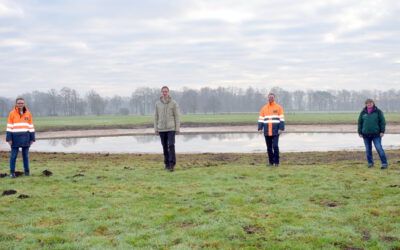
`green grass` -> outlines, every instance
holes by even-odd
[[[282,155],[282,166],[278,169],[265,167],[265,154],[218,154],[178,155],[177,171],[170,173],[162,170],[161,155],[55,154],[31,153],[32,177],[8,178],[0,179],[1,192],[8,189],[16,189],[18,194],[0,197],[0,249],[16,248],[25,249],[50,248],[60,249],[115,248],[123,249],[138,248],[180,249],[198,248],[221,249],[243,248],[294,249],[344,249],[348,248],[381,249],[400,249],[400,151],[387,151],[390,170],[383,171],[377,168],[367,169],[363,152],[310,153],[290,153]],[[0,167],[6,172],[8,153],[2,152]],[[40,174],[45,168],[54,174],[48,178]],[[30,195],[28,199],[17,199],[20,194]],[[22,168],[19,158],[17,170]]]
[[[136,126],[153,126],[153,116],[151,115],[142,116],[138,115],[128,115],[124,116],[120,115],[107,115],[103,116],[83,116],[61,117],[34,117],[35,128],[39,131],[49,130],[66,129],[97,128],[103,128],[107,127],[112,128],[130,128]],[[324,112],[318,113],[299,112],[295,113],[286,113],[285,119],[288,124],[313,124],[320,123],[324,124],[337,123],[356,123],[358,118],[359,113],[352,113]],[[258,113],[246,113],[242,114],[218,114],[214,115],[210,114],[190,114],[182,116],[182,122],[187,124],[191,123],[210,124],[230,124],[234,123],[251,124],[256,124],[258,119]],[[400,113],[387,113],[385,115],[388,122],[400,122]],[[6,125],[6,118],[1,118],[0,122],[4,128]]]

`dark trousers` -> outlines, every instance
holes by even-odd
[[[19,149],[19,147],[11,147],[10,166],[10,172],[13,173],[15,172],[16,164],[16,160],[18,155]],[[22,147],[23,164],[24,168],[24,172],[29,172],[29,159],[28,155],[29,151],[29,147]]]
[[[275,135],[277,136],[265,136],[265,139],[267,147],[269,162],[271,164],[279,164],[279,145],[278,147],[279,139],[279,135]]]
[[[176,163],[175,148],[175,131],[169,131],[165,132],[159,132],[162,146],[163,146],[164,162],[166,167],[168,168],[172,168],[174,167]]]

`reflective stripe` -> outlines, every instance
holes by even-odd
[[[280,118],[280,116],[276,115],[271,115],[269,116],[260,117],[262,116],[259,117],[261,118],[267,119],[272,118]]]
[[[8,125],[6,126],[11,128],[15,125],[11,124],[7,124]]]
[[[280,119],[280,121],[284,122],[285,120],[284,119]]]
[[[283,115],[278,116],[283,118],[285,116]]]
[[[34,132],[34,129],[29,129],[25,128],[17,129],[13,128],[15,129],[7,129],[8,132]]]
[[[263,123],[280,123],[280,121],[278,120],[265,120],[267,121],[263,121]]]
[[[7,128],[6,131],[8,132],[12,132],[14,130],[11,128]]]

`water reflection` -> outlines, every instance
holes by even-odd
[[[53,147],[57,147],[59,144],[66,148],[73,146],[77,144],[81,138],[69,138],[65,139],[61,139],[47,140],[49,141],[49,145]],[[96,140],[92,141],[95,142],[95,141]],[[89,139],[88,137],[87,139]]]
[[[88,152],[133,153],[162,153],[159,136],[152,135],[142,135],[140,136],[125,136],[103,137],[78,138],[62,139],[38,140],[31,149],[32,151],[49,152]],[[261,152],[266,152],[265,140],[263,136],[256,133],[244,133],[220,134],[214,133],[212,134],[188,134],[176,136],[176,150],[180,153],[196,153],[211,152],[215,153],[230,152],[242,153]],[[280,141],[280,148],[282,152],[332,151],[341,150],[364,150],[364,145],[362,139],[357,134],[325,133],[288,133],[281,135]],[[400,134],[388,134],[381,140],[385,149],[395,149],[400,148]]]

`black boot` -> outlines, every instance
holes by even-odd
[[[25,171],[27,172],[24,172],[25,176],[30,176],[30,172],[29,171]]]

